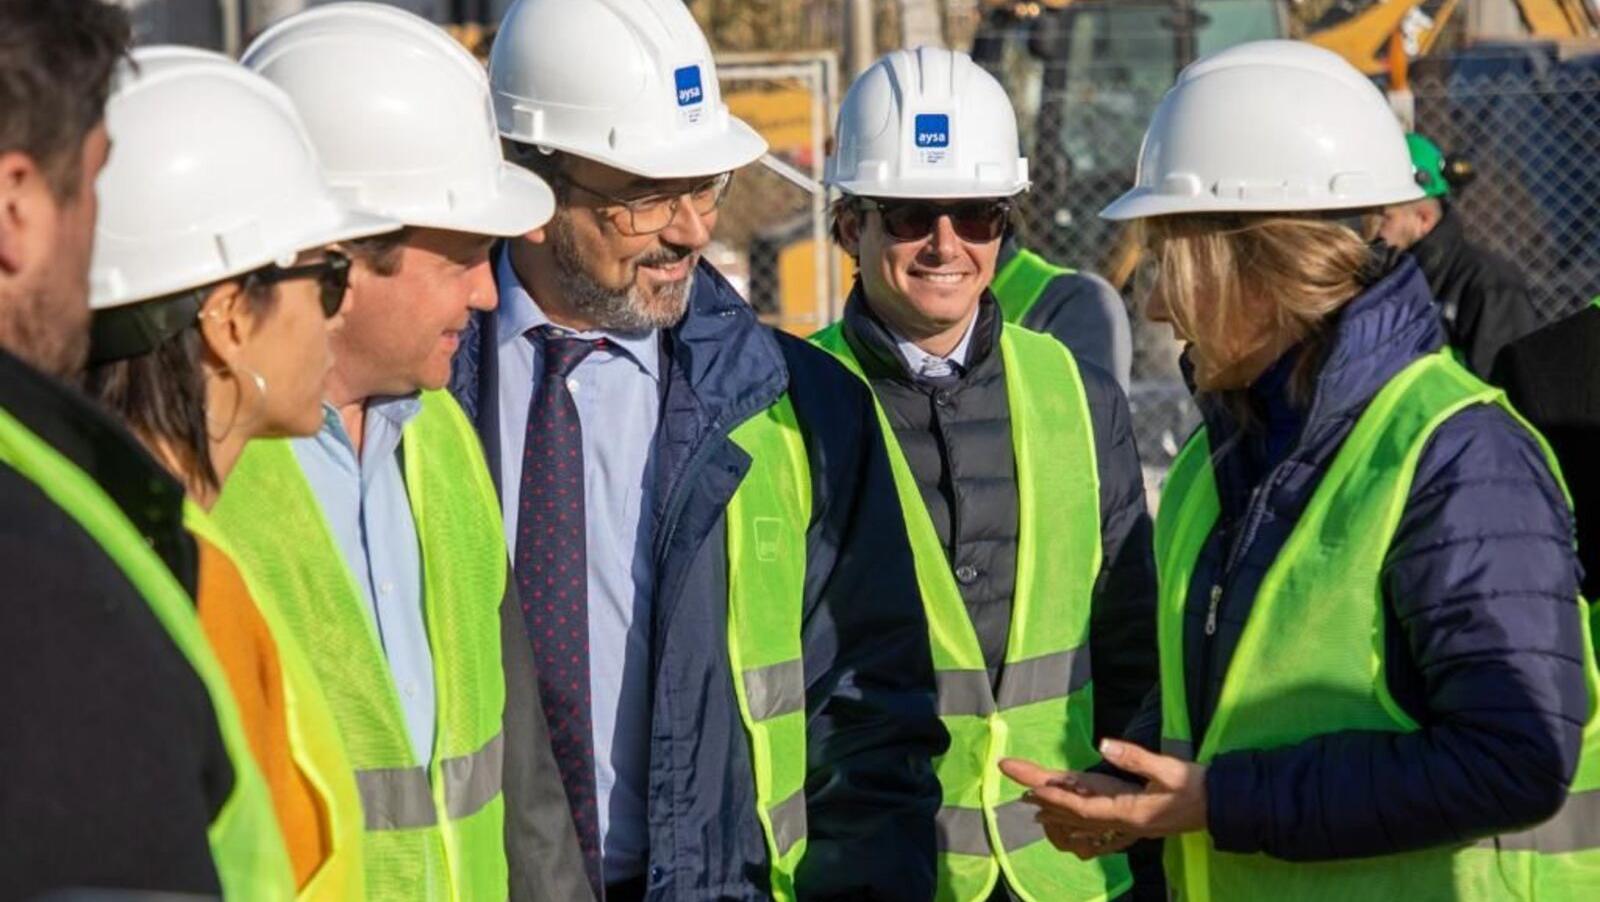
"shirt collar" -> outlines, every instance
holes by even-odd
[[[546,325],[581,338],[592,339],[604,338],[628,357],[649,377],[659,381],[660,359],[659,331],[654,329],[636,333],[616,332],[607,330],[577,331],[554,325],[523,285],[513,269],[508,248],[503,244],[499,249],[495,263],[495,274],[499,298],[497,336],[498,345],[503,346],[523,336],[531,329]]]
[[[965,369],[969,348],[978,318],[975,311],[958,343],[948,355],[940,356],[925,351],[885,322],[885,327],[895,342],[898,350],[905,361],[909,373],[916,377],[940,377],[957,374],[960,370]]]
[[[373,436],[375,427],[387,428],[397,433],[421,411],[420,392],[402,396],[374,396],[366,401],[366,415],[363,427],[369,439]],[[323,408],[324,417],[322,434],[353,450],[354,445],[345,429],[344,423],[336,407],[324,401]],[[364,442],[364,447],[370,447],[370,443]]]

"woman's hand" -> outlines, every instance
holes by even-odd
[[[1119,850],[1135,839],[1161,837],[1206,829],[1205,767],[1148,751],[1128,743],[1105,739],[1100,752],[1113,765],[1148,780],[1144,787],[1100,775],[1050,771],[1019,759],[1004,759],[999,767],[1007,776],[1031,789],[1022,800],[1041,808],[1041,820],[1054,846],[1084,858]]]

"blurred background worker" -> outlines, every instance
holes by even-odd
[[[724,106],[710,47],[681,0],[523,0],[507,12],[489,65],[499,126],[511,157],[555,186],[559,208],[548,226],[505,243],[494,256],[501,303],[464,340],[453,388],[474,416],[501,490],[505,528],[555,745],[592,882],[608,899],[803,898],[927,899],[933,890],[933,820],[939,793],[929,762],[946,741],[934,711],[932,668],[910,555],[868,392],[824,352],[761,326],[749,306],[702,256],[734,170],[761,157],[766,143]]]
[[[98,183],[100,205],[91,280],[94,315],[87,385],[91,394],[120,416],[187,491],[185,519],[199,547],[198,612],[238,705],[245,737],[263,774],[290,857],[279,887],[261,878],[239,890],[252,898],[288,897],[296,887],[307,898],[357,898],[364,895],[360,858],[363,814],[351,769],[320,683],[270,597],[257,598],[207,515],[245,446],[252,438],[315,434],[321,423],[321,404],[329,363],[327,324],[343,304],[350,261],[328,244],[393,231],[399,224],[347,210],[333,198],[290,100],[263,78],[220,55],[175,46],[138,49],[107,109],[107,130],[116,150]]]
[[[1477,375],[1487,379],[1497,353],[1504,345],[1537,329],[1541,319],[1531,301],[1525,277],[1515,263],[1466,239],[1459,214],[1447,198],[1452,188],[1463,188],[1475,175],[1470,163],[1457,157],[1447,157],[1432,140],[1414,132],[1405,137],[1423,198],[1383,208],[1380,236],[1393,247],[1408,251],[1417,261],[1438,304],[1450,345],[1458,350],[1467,366]]]
[[[1120,734],[1156,678],[1152,537],[1126,400],[1109,373],[1077,358],[1054,339],[1013,326],[991,288],[1012,200],[1029,187],[1027,161],[1018,156],[1015,114],[1001,86],[963,53],[928,47],[888,54],[855,81],[842,104],[828,180],[845,195],[835,205],[835,235],[860,268],[841,322],[812,338],[871,384],[888,444],[933,640],[941,716],[951,735],[951,750],[935,763],[944,795],[938,819],[940,900],[1089,900],[1121,895],[1131,883],[1123,856],[1064,865],[1011,782],[995,793],[997,759],[1008,754],[1034,757],[1059,770],[1096,765],[1095,739]]]
[[[1513,404],[1547,439],[1563,467],[1563,473],[1571,493],[1578,540],[1578,556],[1584,572],[1583,595],[1589,599],[1600,599],[1600,468],[1594,464],[1600,457],[1600,295],[1577,312],[1506,346],[1497,357],[1493,373],[1494,383],[1503,386]]]
[[[990,288],[1006,321],[1053,336],[1068,348],[1077,360],[1091,364],[1113,376],[1125,395],[1129,388],[1133,350],[1128,310],[1121,295],[1104,279],[1095,274],[1061,266],[1024,247],[1008,220]]]
[[[0,562],[7,586],[0,610],[0,766],[7,778],[0,800],[0,865],[6,897],[28,898],[54,888],[96,886],[192,893],[243,892],[241,864],[287,865],[218,663],[206,645],[191,600],[197,581],[195,544],[182,527],[183,488],[129,431],[72,387],[84,364],[89,339],[88,272],[96,218],[95,179],[106,162],[109,145],[103,114],[114,68],[126,49],[128,26],[124,13],[97,0],[0,0]]]
[[[1599,892],[1600,731],[1594,730],[1596,672],[1562,485],[1537,438],[1499,394],[1441,351],[1446,341],[1423,275],[1410,257],[1362,240],[1360,213],[1418,198],[1402,133],[1380,93],[1337,55],[1302,43],[1270,41],[1237,46],[1191,64],[1152,117],[1134,187],[1102,214],[1141,223],[1156,270],[1149,312],[1188,344],[1185,363],[1206,421],[1180,455],[1165,488],[1155,533],[1161,592],[1161,725],[1104,745],[1108,760],[1147,781],[1143,785],[1007,762],[1006,772],[1032,786],[1055,841],[1082,856],[1115,849],[1135,836],[1168,836],[1167,878],[1183,899],[1582,898]]]
[[[243,454],[214,512],[247,571],[284,606],[284,616],[316,668],[342,732],[366,812],[364,854],[368,893],[383,898],[552,898],[575,898],[577,851],[564,808],[514,598],[509,594],[492,483],[470,425],[443,387],[468,313],[496,303],[487,254],[494,236],[518,235],[545,222],[554,204],[547,185],[503,161],[491,117],[487,78],[477,62],[438,28],[408,13],[370,4],[333,4],[286,19],[259,37],[243,61],[293,99],[335,193],[361,208],[406,225],[399,233],[341,243],[353,259],[348,307],[332,343],[334,355],[319,432],[313,438],[254,442]]]

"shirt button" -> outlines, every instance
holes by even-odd
[[[665,874],[664,870],[660,865],[650,867],[649,874],[651,883],[657,883],[661,882]]]
[[[947,390],[940,390],[934,395],[934,399],[937,406],[946,408],[952,406],[953,402],[953,395]]]
[[[414,681],[406,681],[403,686],[403,691],[406,697],[413,699],[418,695],[418,684]]]
[[[394,590],[394,584],[390,581],[385,581],[380,584],[380,593],[386,596],[392,594]]]
[[[964,585],[970,585],[978,579],[979,572],[976,567],[969,565],[961,565],[955,569],[955,576],[958,582]]]
[[[577,392],[580,387],[579,381],[575,378],[569,378],[566,383],[569,392]]]

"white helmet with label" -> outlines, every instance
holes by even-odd
[[[563,151],[647,178],[670,179],[713,175],[746,166],[765,154],[768,145],[752,128],[732,115],[723,102],[710,46],[683,0],[518,0],[504,16],[493,46],[489,68],[499,132],[507,138],[544,149]]]
[[[1184,69],[1155,112],[1141,147],[1135,186],[1103,210],[1101,217],[1118,220],[1187,213],[1315,211],[1366,208],[1419,199],[1424,193],[1415,181],[1403,130],[1379,90],[1355,68],[1331,51],[1302,42],[1276,40],[1245,43],[1203,58]]]
[[[499,236],[521,235],[545,223],[554,211],[554,195],[541,179],[504,160],[495,127],[486,74],[475,59],[440,28],[410,12],[371,3],[336,3],[289,16],[262,34],[245,51],[241,61],[279,86],[293,99],[318,149],[331,184],[354,205],[401,220],[404,224]]]
[[[99,311],[201,287],[275,263],[286,266],[301,252],[335,242],[385,233],[401,228],[398,222],[355,211],[340,203],[326,184],[315,151],[289,99],[272,84],[225,57],[188,47],[145,47],[132,52],[132,64],[120,67],[104,118],[114,149],[96,184],[99,205],[90,277],[90,307]]]
[[[843,100],[838,117],[835,153],[827,159],[825,183],[851,195],[916,198],[1008,197],[1028,189],[1028,161],[1020,156],[1015,112],[1001,84],[963,53],[933,46],[887,53],[856,79]]]

